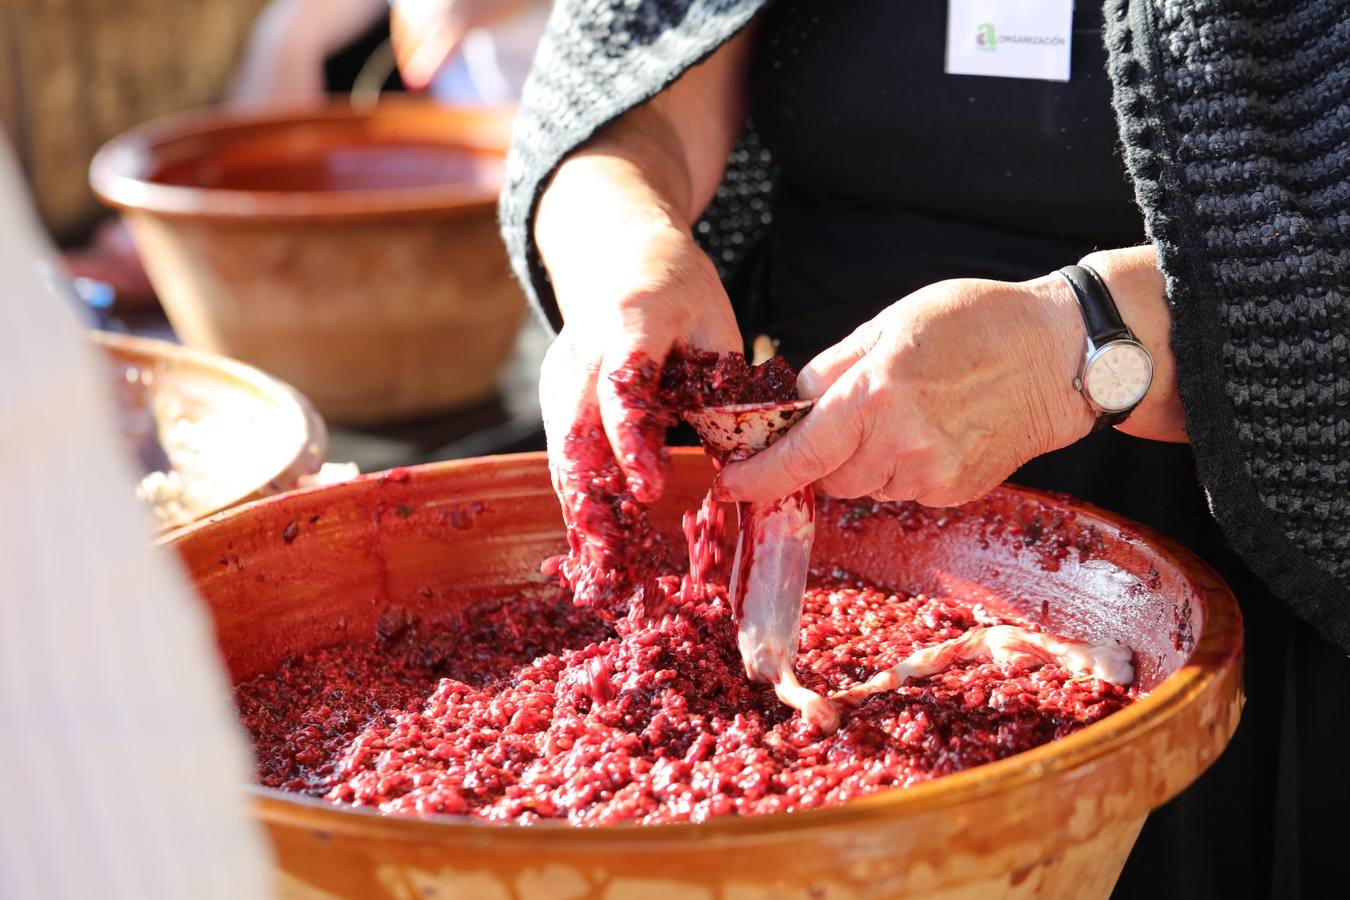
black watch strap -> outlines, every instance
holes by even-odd
[[[1134,339],[1133,335],[1123,321],[1113,298],[1099,274],[1091,268],[1083,265],[1070,265],[1057,270],[1068,282],[1076,297],[1092,347],[1096,348],[1113,340]],[[1116,412],[1100,412],[1093,430],[1100,430],[1112,427],[1126,420],[1133,409]]]
[[[1080,265],[1069,265],[1058,270],[1066,278],[1074,292],[1085,324],[1088,336],[1095,348],[1112,340],[1133,339],[1133,335],[1126,326],[1110,293],[1098,273],[1089,267]]]

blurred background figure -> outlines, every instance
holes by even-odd
[[[324,80],[324,64],[336,54],[373,34],[391,38],[388,45],[377,43],[354,80],[356,89],[380,90],[397,64],[399,84],[410,90],[426,91],[440,101],[457,104],[499,104],[517,100],[548,16],[548,0],[272,0],[256,22],[229,96],[235,102],[254,104],[296,103],[315,99],[331,87]]]
[[[433,96],[448,102],[506,103],[518,100],[547,20],[551,3],[546,0],[395,0],[391,17],[393,43],[404,84],[413,89],[427,88]]]
[[[0,55],[7,68],[0,80],[0,128],[10,138],[43,224],[60,247],[70,273],[110,285],[122,310],[154,304],[154,294],[126,230],[102,210],[88,187],[87,168],[96,149],[119,133],[157,117],[226,100],[248,106],[293,105],[317,101],[328,92],[417,89],[449,104],[509,103],[518,97],[549,11],[547,0],[395,0],[303,0],[144,0],[131,8],[116,0],[90,0],[74,5],[56,0],[11,0],[0,6]]]

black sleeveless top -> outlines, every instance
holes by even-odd
[[[781,171],[773,201],[773,218],[759,260],[760,283],[740,317],[745,334],[766,333],[780,341],[780,351],[797,367],[900,298],[931,282],[964,276],[1023,281],[1075,262],[1093,249],[1136,245],[1146,238],[1117,145],[1099,8],[1081,2],[1075,11],[1069,82],[949,75],[944,72],[946,3],[941,0],[852,0],[846,3],[782,0],[770,7],[760,25],[751,65],[751,116]],[[1207,518],[1188,448],[1142,441],[1108,430],[1034,462],[1014,480],[1073,494],[1135,518],[1195,546],[1195,523]]]
[[[1093,249],[1132,246],[1146,239],[1118,146],[1097,2],[1079,2],[1074,11],[1070,79],[1067,83],[944,74],[946,6],[942,0],[778,0],[763,14],[750,66],[751,117],[780,170],[767,237],[757,251],[755,283],[736,300],[743,333],[772,335],[797,367],[903,296],[934,281],[965,276],[1022,281],[1074,262]],[[1338,756],[1350,737],[1350,663],[1276,601],[1227,546],[1207,510],[1188,446],[1142,441],[1108,429],[1026,465],[1012,480],[1074,495],[1149,524],[1188,546],[1220,570],[1240,598],[1248,627],[1247,709],[1228,753],[1190,791],[1149,818],[1116,892],[1120,898],[1298,896],[1335,870],[1340,854],[1319,816],[1335,822],[1350,799],[1350,779]]]
[[[788,0],[772,6],[761,25],[751,69],[751,116],[781,171],[767,248],[768,290],[754,323],[781,341],[784,352],[797,364],[910,291],[948,277],[982,277],[1022,281],[1074,262],[1095,248],[1130,246],[1144,241],[1143,224],[1120,156],[1100,34],[1101,10],[1085,3],[1075,12],[1069,83],[944,74],[946,2],[863,0],[829,4]]]

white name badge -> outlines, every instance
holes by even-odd
[[[1073,0],[949,0],[945,72],[952,74],[1069,81]]]

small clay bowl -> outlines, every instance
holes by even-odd
[[[142,476],[173,470],[174,496],[154,505],[160,531],[167,531],[232,506],[294,488],[300,477],[318,472],[328,449],[325,424],[303,396],[287,385],[247,365],[209,353],[193,350],[165,341],[101,332],[89,332],[90,340],[106,355],[119,425],[140,466]]]
[[[91,164],[90,178],[97,196],[123,213],[151,281],[179,337],[188,345],[246,361],[298,387],[330,422],[361,425],[425,417],[481,402],[495,391],[500,367],[510,352],[525,310],[523,295],[511,275],[496,221],[496,199],[502,184],[512,109],[451,109],[423,100],[383,100],[370,112],[341,104],[260,114],[215,108],[158,120],[120,135],[101,149]]]

